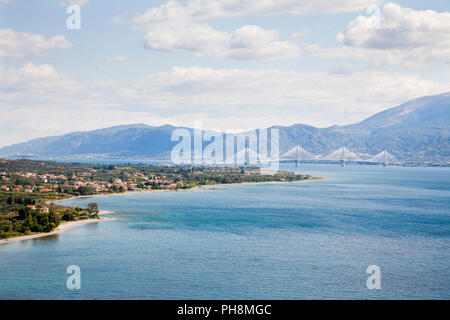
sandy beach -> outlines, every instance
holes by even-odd
[[[0,245],[14,242],[19,241],[27,240],[44,237],[54,235],[68,230],[75,227],[83,225],[92,223],[96,223],[104,221],[110,221],[116,219],[109,217],[102,217],[99,219],[90,219],[77,221],[73,221],[60,224],[59,226],[52,231],[47,233],[42,233],[24,236],[15,237],[11,238],[5,239],[0,240]],[[109,213],[108,211],[104,213]]]

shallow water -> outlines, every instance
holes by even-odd
[[[327,178],[319,181],[278,184],[255,184],[220,186],[207,190],[129,194],[67,200],[65,204],[82,206],[95,200],[103,210],[113,211],[118,220],[81,226],[55,236],[0,245],[0,298],[7,299],[296,299],[450,299],[450,168],[415,168],[362,166],[304,165],[299,168],[283,164],[283,169],[295,170]],[[69,291],[66,287],[66,267],[77,264],[81,270],[82,290]],[[366,289],[366,267],[377,264],[381,270],[381,290]]]

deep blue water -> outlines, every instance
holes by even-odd
[[[93,201],[99,202],[101,209],[115,211],[116,220],[81,226],[55,236],[9,244],[0,246],[0,298],[11,299],[250,299],[450,299],[450,168],[416,168],[361,166],[303,165],[299,171],[327,178],[325,180],[286,184],[257,184],[222,186],[207,190],[132,194],[67,200],[65,204],[81,206]],[[77,264],[81,269],[82,288],[78,292],[66,289],[66,267]],[[377,264],[381,270],[381,290],[366,289],[366,267]],[[283,165],[284,169],[297,170],[290,165]]]

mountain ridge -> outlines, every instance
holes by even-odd
[[[376,154],[385,149],[400,159],[406,161],[426,161],[449,162],[450,158],[450,91],[438,95],[421,97],[404,103],[398,106],[381,111],[357,123],[341,126],[332,126],[325,128],[319,128],[304,124],[296,124],[289,126],[273,126],[268,129],[280,129],[280,151],[287,151],[298,144],[313,154],[324,155],[345,146],[353,151],[364,154]],[[152,126],[142,123],[135,124],[121,125],[87,131],[78,131],[59,136],[43,137],[1,148],[0,155],[6,157],[26,155],[31,155],[45,157],[64,157],[90,155],[101,155],[107,157],[142,158],[151,158],[169,154],[176,142],[171,142],[171,134],[174,129],[179,128],[187,129],[192,133],[193,129],[186,127],[176,127],[168,124],[161,126]]]

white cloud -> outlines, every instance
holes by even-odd
[[[382,15],[382,22],[379,29],[374,28],[372,23],[373,17],[359,16],[349,24],[344,34],[338,34],[339,41],[349,46],[382,49],[391,49],[402,48],[409,49],[427,46],[441,45],[449,47],[450,43],[450,12],[438,13],[432,10],[417,11],[392,3],[388,3],[383,6]]]
[[[375,16],[359,16],[349,23],[345,32],[337,34],[336,39],[345,46],[343,50],[335,50],[336,56],[347,56],[352,51],[356,58],[369,59],[375,66],[391,64],[402,64],[408,67],[419,66],[435,61],[450,63],[450,12],[438,13],[432,10],[414,10],[392,3],[386,3],[382,9],[380,28],[374,28],[374,22]],[[331,51],[326,54],[333,56]]]
[[[249,10],[262,11],[261,3],[266,4],[264,8],[275,7],[281,10],[278,2],[268,1],[262,2],[246,1],[242,2],[243,7],[237,6],[231,6],[238,3],[234,1],[191,1],[186,7],[173,0],[165,4],[148,10],[143,14],[135,17],[133,22],[145,30],[144,44],[146,48],[171,52],[190,52],[200,56],[205,56],[219,58],[267,60],[299,58],[301,54],[300,44],[295,40],[297,33],[289,39],[282,39],[276,30],[267,30],[255,25],[245,25],[231,32],[218,31],[202,20],[215,16],[237,15]],[[231,11],[234,7],[238,11]],[[289,3],[285,2],[285,6]]]
[[[0,146],[35,137],[96,128],[118,124],[141,122],[157,125],[169,123],[179,125],[192,125],[195,120],[202,120],[205,127],[221,129],[245,129],[268,126],[275,124],[287,125],[295,123],[303,123],[320,126],[355,122],[383,109],[394,106],[416,97],[449,91],[450,83],[442,83],[423,79],[418,76],[403,72],[361,71],[346,73],[307,73],[273,70],[229,70],[194,67],[174,67],[169,71],[158,73],[127,83],[111,80],[84,82],[57,72],[52,66],[27,63],[21,68],[0,68]]]
[[[107,64],[108,63],[115,62],[127,62],[128,60],[128,58],[123,56],[117,56],[110,58],[106,59]]]
[[[16,68],[12,67],[0,69],[1,80],[0,81],[2,108],[9,106],[16,108],[30,104],[31,107],[35,103],[37,108],[41,103],[45,104],[51,101],[52,104],[56,105],[69,99],[80,100],[77,96],[83,86],[79,81],[74,80],[67,76],[58,72],[50,65],[36,65],[31,63],[27,63],[21,68]]]
[[[204,21],[216,17],[228,17],[242,15],[305,14],[325,12],[332,13],[347,12],[361,10],[374,3],[374,0],[341,1],[309,0],[300,1],[286,0],[207,0],[191,0],[185,5],[175,1],[170,1],[157,7],[151,8],[144,13],[135,17],[133,22],[141,27],[146,33],[144,44],[146,48],[171,52],[189,52],[199,56],[205,56],[218,58],[264,60],[274,60],[298,58],[302,56],[300,45],[297,41],[299,33],[293,34],[290,38],[282,39],[276,30],[267,30],[255,25],[245,25],[238,29],[230,32],[218,31]],[[120,17],[112,19],[119,21]]]
[[[46,51],[53,49],[66,49],[73,46],[63,35],[59,35],[49,38],[44,37],[43,35],[31,33],[17,32],[11,29],[0,29],[0,57],[4,57],[18,59],[33,55],[39,55]]]
[[[244,59],[267,60],[296,58],[301,56],[301,52],[299,44],[293,41],[281,39],[277,31],[273,30],[266,30],[254,25],[246,25],[232,32],[224,32],[216,30],[204,23],[182,23],[174,21],[152,25],[146,28],[147,33],[144,39],[145,47],[150,49],[167,51],[172,52],[190,52],[200,56],[205,56],[219,58]]]
[[[154,19],[161,21],[168,19],[183,18],[189,17],[198,20],[203,20],[215,17],[227,17],[243,15],[263,15],[286,14],[299,15],[321,13],[332,13],[355,12],[365,9],[369,6],[381,3],[381,0],[189,0],[185,6],[179,2],[171,0],[164,4],[148,10],[142,15],[138,17],[145,20]]]
[[[317,45],[312,45],[305,50],[300,43],[301,30],[284,39],[274,30],[266,30],[258,26],[246,25],[234,31],[226,32],[214,29],[206,21],[211,18],[244,15],[302,14],[351,12],[373,7],[383,1],[325,1],[265,0],[190,0],[185,4],[175,1],[170,1],[157,7],[151,8],[134,18],[133,22],[145,31],[144,44],[146,48],[171,52],[189,52],[199,56],[234,59],[271,60],[289,59],[303,57],[309,54],[320,58],[331,59],[359,60],[367,61],[370,68],[377,68],[388,65],[402,65],[407,68],[420,67],[434,61],[450,62],[450,12],[440,13],[430,10],[413,10],[389,2],[382,7],[380,28],[375,28],[377,15],[359,16],[348,24],[347,29],[342,33],[337,34],[336,39],[344,46],[336,48],[321,48]]]
[[[124,22],[124,16],[129,12],[126,10],[117,15],[112,18],[111,22],[116,24],[120,24]]]

